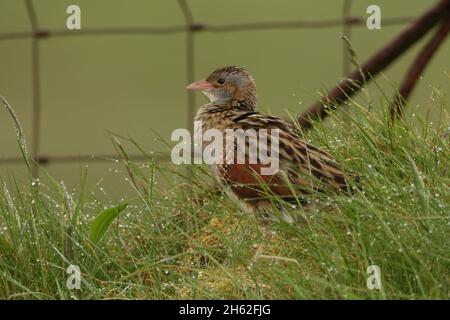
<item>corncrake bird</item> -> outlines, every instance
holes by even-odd
[[[209,98],[210,102],[200,107],[197,112],[195,120],[201,121],[203,133],[209,129],[218,129],[225,137],[227,129],[253,129],[257,132],[262,129],[268,130],[268,144],[272,143],[270,132],[276,128],[278,132],[278,147],[273,152],[278,158],[278,170],[270,174],[261,174],[261,169],[269,166],[266,162],[262,162],[258,154],[256,164],[250,161],[249,144],[246,140],[245,157],[245,163],[239,163],[236,158],[238,154],[236,143],[230,144],[224,143],[224,162],[213,165],[215,173],[221,182],[228,186],[236,197],[245,204],[245,208],[252,212],[266,210],[271,204],[270,195],[280,197],[287,201],[297,201],[304,198],[313,192],[323,191],[328,188],[345,191],[349,189],[343,172],[330,154],[300,139],[293,125],[277,117],[262,114],[256,111],[257,105],[257,99],[255,81],[248,71],[243,68],[235,66],[227,66],[215,70],[206,79],[195,82],[187,86],[188,90],[200,90]],[[234,161],[228,160],[229,154],[234,155]]]

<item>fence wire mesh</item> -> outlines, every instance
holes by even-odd
[[[352,27],[361,27],[366,25],[366,18],[351,15],[352,0],[343,0],[342,13],[339,19],[318,20],[278,21],[244,22],[240,23],[216,25],[203,23],[195,20],[191,9],[187,0],[177,0],[185,21],[184,24],[165,27],[139,27],[103,28],[72,30],[49,30],[40,28],[35,6],[32,0],[24,0],[31,29],[27,32],[16,32],[0,33],[0,41],[10,41],[18,39],[30,39],[31,43],[32,87],[32,118],[31,141],[31,156],[34,161],[33,166],[33,172],[34,176],[39,176],[39,166],[55,163],[102,162],[107,162],[120,159],[118,155],[110,154],[77,155],[55,156],[42,154],[40,146],[41,126],[41,89],[40,40],[61,37],[85,37],[95,35],[109,36],[114,35],[158,35],[185,34],[185,62],[186,82],[191,84],[195,79],[195,42],[196,34],[205,32],[216,33],[238,32],[252,30],[299,29],[312,29],[342,27],[342,34],[351,41]],[[190,91],[187,96],[187,128],[191,128],[194,120],[195,110],[195,95]],[[345,40],[342,44],[343,55],[342,66],[343,77],[350,72],[350,59],[347,54],[348,49]],[[406,24],[413,19],[410,17],[383,18],[383,26]],[[24,160],[19,157],[0,158],[0,164],[13,164],[20,163]],[[140,155],[130,155],[128,160],[139,161],[145,161],[147,157]],[[169,158],[161,156],[161,161]]]

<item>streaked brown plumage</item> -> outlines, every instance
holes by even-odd
[[[216,70],[205,79],[193,83],[186,88],[192,90],[200,90],[209,98],[211,102],[199,108],[195,120],[202,121],[203,131],[214,128],[224,133],[226,129],[269,129],[279,129],[279,171],[273,175],[259,175],[260,170],[264,165],[260,163],[252,164],[224,164],[215,166],[215,170],[221,181],[228,185],[236,196],[247,204],[250,209],[259,209],[271,203],[264,196],[268,191],[287,200],[293,199],[295,194],[302,197],[316,190],[322,191],[328,187],[339,190],[347,190],[347,185],[344,174],[335,161],[329,154],[300,139],[291,124],[279,118],[261,114],[256,111],[257,102],[255,82],[249,72],[242,68],[234,66],[227,66]]]

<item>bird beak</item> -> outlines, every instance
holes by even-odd
[[[185,88],[188,90],[202,90],[202,91],[210,89],[213,87],[212,84],[205,80],[200,80],[190,84]]]

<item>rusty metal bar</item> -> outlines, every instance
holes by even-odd
[[[292,21],[258,22],[228,24],[216,25],[200,23],[191,23],[187,29],[185,25],[181,25],[166,27],[140,27],[118,28],[102,28],[75,30],[39,30],[38,35],[34,32],[20,32],[0,33],[0,41],[5,40],[23,39],[37,37],[67,37],[109,35],[147,35],[151,34],[156,35],[165,35],[189,32],[199,32],[199,31],[216,33],[276,29],[314,29],[338,27],[344,25],[365,27],[365,18],[361,17],[353,17],[349,16],[346,20],[338,19],[334,19],[318,21]],[[414,18],[410,17],[396,17],[392,18],[383,18],[383,26],[401,25],[409,22]]]
[[[417,82],[434,55],[445,40],[450,32],[450,14],[444,19],[441,25],[433,36],[420,52],[412,63],[399,89],[398,93],[394,98],[394,100],[390,108],[391,117],[394,118],[403,114],[403,108],[417,83]]]
[[[397,59],[427,33],[444,19],[450,11],[450,0],[441,0],[417,18],[409,25],[405,28],[393,39],[374,54],[361,66],[360,70],[355,71],[350,74],[331,89],[328,94],[309,107],[310,108],[298,117],[298,123],[306,130],[312,127],[314,121],[321,120],[327,117],[333,109],[342,104],[362,89],[363,85],[367,83],[386,68]]]
[[[71,155],[63,156],[46,156],[42,155],[38,158],[34,159],[35,162],[40,165],[49,165],[53,163],[73,163],[78,162],[82,163],[85,162],[111,162],[123,159],[117,155],[111,154],[97,154],[95,155],[81,155],[75,156]],[[19,164],[24,162],[23,158],[19,157],[0,158],[0,164]],[[140,161],[144,162],[150,159],[150,156],[140,155],[130,155],[127,159],[135,161]],[[170,159],[169,155],[162,154],[160,155],[156,155],[151,157],[158,160],[165,161]]]

